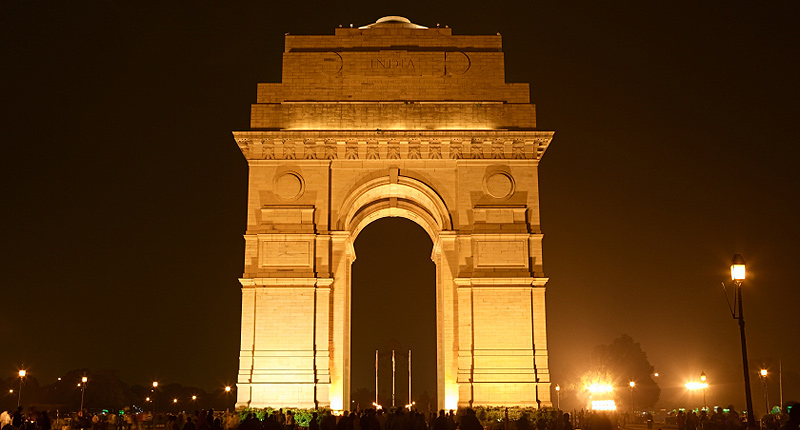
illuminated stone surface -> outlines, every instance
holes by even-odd
[[[243,304],[237,407],[330,407],[337,410],[350,403],[350,315],[351,265],[355,258],[353,240],[367,224],[382,217],[404,217],[419,223],[432,238],[437,290],[437,408],[471,405],[527,405],[551,405],[545,314],[545,278],[543,274],[537,167],[553,133],[535,130],[535,108],[529,101],[529,84],[506,84],[500,36],[453,36],[449,28],[424,28],[394,16],[363,28],[338,28],[333,36],[286,36],[282,83],[259,84],[256,104],[251,107],[251,130],[233,134],[250,167],[244,275],[241,279]]]

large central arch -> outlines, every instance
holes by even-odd
[[[405,217],[422,226],[434,243],[431,257],[436,266],[437,371],[438,408],[477,405],[545,406],[550,404],[545,315],[538,191],[538,164],[553,134],[537,130],[526,84],[505,84],[499,36],[453,36],[450,29],[427,29],[395,16],[358,29],[337,29],[335,36],[286,36],[283,83],[259,85],[257,104],[252,105],[251,130],[233,133],[250,167],[245,263],[242,285],[242,330],[237,407],[329,407],[340,410],[350,403],[350,290],[355,237],[369,223],[381,217]]]

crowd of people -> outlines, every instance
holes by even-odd
[[[0,414],[0,430],[276,430],[298,430],[302,427],[311,430],[483,430],[488,427],[481,423],[472,409],[466,409],[455,415],[454,411],[424,414],[412,409],[398,408],[392,411],[371,409],[349,412],[345,411],[340,415],[313,412],[309,418],[307,414],[300,423],[292,411],[280,409],[263,415],[253,412],[242,415],[233,411],[217,412],[210,410],[154,415],[149,412],[135,412],[127,410],[120,414],[109,413],[89,414],[83,411],[67,416],[52,416],[46,412],[31,408],[26,415],[21,407],[10,414],[6,411]],[[583,430],[611,430],[628,427],[613,414],[580,411],[575,417],[560,413],[554,422],[541,419],[531,422],[525,414],[513,422],[513,430],[573,430],[573,426]],[[718,407],[710,414],[705,410],[676,413],[676,430],[746,430],[747,424],[731,404],[726,410]],[[800,404],[795,404],[782,414],[774,414],[762,420],[759,427],[765,430],[800,430]],[[652,417],[646,421],[649,429],[652,425]]]

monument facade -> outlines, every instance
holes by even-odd
[[[529,99],[529,84],[506,83],[500,35],[453,35],[450,28],[425,28],[400,17],[385,17],[361,28],[337,28],[332,36],[286,35],[281,83],[258,84],[257,101],[251,108],[250,130],[232,133],[250,167],[242,299],[241,345],[236,407],[327,407],[341,411],[350,401],[351,266],[356,257],[352,243],[366,224],[383,217],[406,217],[422,226],[434,242],[431,258],[436,266],[437,408],[477,405],[550,406],[550,393],[541,230],[539,214],[538,165],[554,133],[536,130],[535,108]]]

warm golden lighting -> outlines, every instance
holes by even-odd
[[[173,403],[177,403],[178,401],[177,397],[176,399],[175,397],[173,400]]]
[[[18,374],[19,374],[19,377],[23,378],[25,377],[27,373],[26,370],[20,370]]]
[[[81,383],[77,383],[77,387],[79,388],[82,387]]]
[[[153,381],[152,386],[154,387],[152,388],[157,388],[159,384],[157,381]]]
[[[9,389],[9,393],[12,394],[13,394],[13,389]]]
[[[146,397],[145,401],[148,402],[150,402],[151,398],[150,400],[150,397]]]
[[[657,372],[655,372],[654,375],[654,377],[659,377],[659,373]]]
[[[612,386],[608,384],[600,384],[596,383],[585,387],[587,390],[593,393],[607,393],[613,391],[613,386]]]
[[[377,410],[382,410],[382,405],[379,404],[375,402],[372,403],[372,404],[375,408]]]
[[[86,376],[83,376],[81,380],[83,384],[84,383],[87,383],[88,379]]]
[[[612,411],[616,410],[615,400],[593,400],[591,403],[591,410],[608,411]]]
[[[767,373],[767,369],[763,368],[760,371],[760,373],[762,377],[766,377],[768,372]]]
[[[636,384],[635,381],[631,381],[630,380],[629,385],[631,388],[635,387]]]
[[[556,391],[560,391],[560,386],[558,385],[556,385],[555,389]]]
[[[706,380],[706,376],[704,372],[701,372],[700,379],[703,382],[707,381]]]
[[[704,389],[708,387],[708,383],[694,382],[688,382],[684,385],[687,389],[692,390]]]
[[[745,280],[745,263],[743,257],[739,254],[735,254],[732,261],[731,268],[731,274],[732,280],[737,281],[741,281]]]
[[[197,398],[197,397],[196,395],[192,395],[192,399],[194,402]]]
[[[230,392],[231,390],[231,386],[225,386],[225,392]]]

